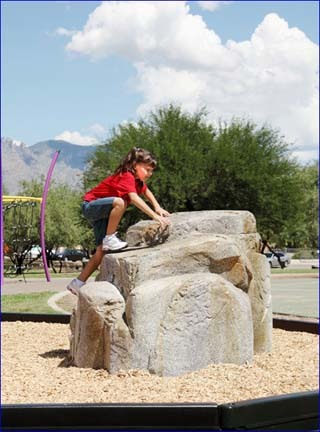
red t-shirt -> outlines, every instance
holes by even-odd
[[[86,193],[84,197],[84,201],[92,201],[100,198],[111,197],[122,197],[129,205],[130,199],[127,193],[133,192],[139,195],[144,194],[147,188],[146,184],[138,179],[135,179],[134,175],[130,172],[124,172],[126,173],[117,174],[110,176],[106,178],[100,183],[95,187]]]

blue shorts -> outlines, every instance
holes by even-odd
[[[82,211],[83,215],[88,221],[93,228],[94,232],[96,247],[103,243],[102,242],[103,238],[105,237],[108,223],[109,215],[113,207],[113,202],[116,197],[107,197],[88,202],[84,201],[82,204]]]

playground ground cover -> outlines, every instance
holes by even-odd
[[[65,360],[68,353],[70,329],[67,324],[16,322],[2,322],[2,404],[41,403],[168,403],[182,403],[186,402],[201,403],[214,402],[218,404],[278,395],[314,390],[318,389],[318,336],[310,333],[286,331],[279,329],[273,329],[273,352],[254,355],[253,361],[242,365],[228,364],[210,365],[203,369],[185,374],[179,377],[160,377],[143,370],[120,371],[112,375],[105,370],[97,370],[68,366]]]
[[[206,368],[178,377],[158,377],[145,371],[130,370],[111,375],[105,370],[83,369],[65,366],[65,359],[69,349],[70,325],[59,324],[20,322],[3,322],[2,327],[2,403],[98,403],[151,402],[156,403],[211,402],[222,403],[313,390],[317,389],[319,380],[318,343],[318,336],[301,332],[290,332],[279,329],[273,329],[273,349],[271,353],[255,355],[253,362],[243,365],[211,365]],[[42,288],[43,297],[32,297],[33,292],[26,293],[26,298],[30,297],[34,308],[39,304],[46,304],[46,300],[52,293],[42,273],[42,280],[36,279],[35,283]],[[65,290],[66,281],[73,276],[64,274],[65,280],[54,276],[51,286],[60,291]],[[302,276],[308,274],[308,278],[317,278],[317,270],[308,273],[303,269],[297,269],[298,273],[287,272],[295,269],[286,269],[288,277]],[[17,280],[17,285],[24,288],[33,286],[32,278],[26,282]],[[285,270],[271,271],[275,278],[286,276]],[[17,295],[3,294],[2,297],[14,297]],[[76,301],[75,297],[68,294],[72,301]],[[16,377],[13,386],[12,376]]]

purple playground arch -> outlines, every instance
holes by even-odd
[[[45,236],[45,214],[46,202],[49,189],[49,186],[52,174],[54,168],[59,155],[61,151],[56,151],[51,162],[48,172],[44,187],[42,198],[40,216],[40,244],[42,252],[42,258],[44,269],[46,276],[47,282],[50,282],[51,278],[49,273],[46,255]]]
[[[1,287],[3,286],[4,278],[4,257],[3,252],[4,240],[3,219],[3,208],[2,199],[3,195],[2,180],[2,145],[0,145],[0,190],[1,196],[0,217],[0,232],[0,262],[1,282]]]

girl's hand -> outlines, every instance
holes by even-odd
[[[160,206],[156,206],[154,210],[155,212],[156,213],[161,216],[164,217],[170,216],[170,213],[164,209],[163,210]]]
[[[162,229],[163,228],[164,228],[172,223],[171,222],[167,217],[160,216],[156,214],[153,218],[153,220],[154,220],[160,223]]]

